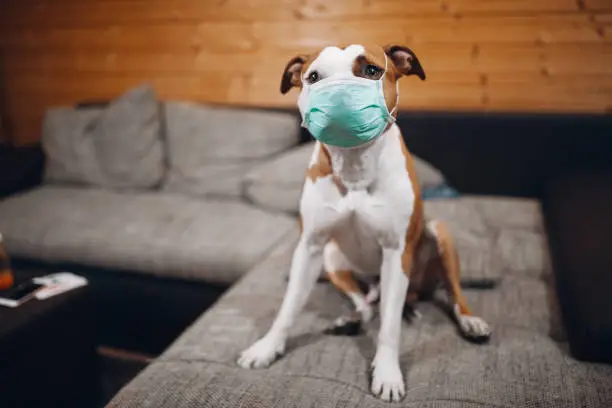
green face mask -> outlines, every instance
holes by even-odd
[[[314,138],[325,144],[347,148],[355,147],[368,143],[381,135],[389,124],[394,122],[394,118],[387,108],[382,87],[384,75],[380,79],[374,80],[358,77],[338,79],[324,79],[303,89],[298,102],[303,120],[303,126],[307,128]],[[398,101],[392,111],[396,109]]]

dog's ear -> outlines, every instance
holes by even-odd
[[[280,90],[282,94],[286,94],[292,87],[300,87],[302,83],[301,80],[301,74],[302,68],[304,64],[308,59],[308,55],[298,55],[290,60],[287,64],[283,73],[281,83]]]
[[[406,76],[413,75],[417,75],[422,80],[426,79],[425,73],[418,59],[412,50],[406,47],[398,45],[388,45],[383,47],[385,54],[390,58],[396,69],[399,73]]]

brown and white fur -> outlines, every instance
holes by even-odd
[[[351,149],[342,148],[316,143],[309,165],[300,203],[301,236],[293,255],[288,286],[280,309],[269,331],[241,354],[237,363],[244,368],[268,367],[284,350],[289,331],[308,298],[323,267],[332,283],[351,298],[365,322],[373,315],[372,304],[360,290],[353,276],[357,274],[367,279],[380,276],[380,326],[373,366],[371,392],[385,401],[399,401],[406,393],[399,361],[399,351],[402,314],[406,301],[412,302],[439,277],[446,285],[460,330],[468,337],[487,337],[490,333],[489,326],[481,319],[472,315],[461,292],[458,255],[446,226],[439,221],[426,221],[413,161],[396,124],[392,124],[373,142]],[[366,48],[360,44],[346,47],[326,47],[315,55],[294,57],[286,66],[281,85],[281,92],[285,93],[292,87],[305,88],[314,80],[360,76],[375,80],[385,74],[383,88],[388,111],[393,112],[397,101],[396,81],[403,76],[413,75],[426,79],[421,66],[413,51],[401,46],[388,46],[381,48]]]

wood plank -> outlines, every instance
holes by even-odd
[[[260,53],[262,54],[237,53],[225,54],[202,51],[198,52],[163,52],[159,53],[150,51],[130,52],[125,50],[118,52],[106,52],[95,50],[86,50],[76,51],[64,50],[52,51],[42,50],[38,53],[11,50],[6,52],[5,73],[10,74],[17,74],[31,72],[59,73],[66,72],[100,73],[111,75],[117,75],[127,73],[147,75],[160,75],[167,76],[173,74],[209,75],[219,73],[252,73],[255,66],[265,68],[269,71],[277,73],[279,78],[286,63],[293,55],[274,54]]]
[[[400,108],[403,110],[420,109],[435,110],[448,110],[484,108],[483,99],[483,90],[481,86],[477,85],[441,85],[427,86],[424,84],[411,84],[403,83],[400,88]]]
[[[561,73],[562,74],[542,74],[522,73],[511,76],[499,73],[487,74],[486,87],[493,86],[500,84],[506,85],[527,86],[533,85],[545,87],[551,87],[551,89],[559,90],[564,89],[570,92],[576,91],[580,92],[612,94],[612,71],[605,74],[586,74],[578,76],[577,75]]]
[[[576,0],[496,0],[449,0],[443,2],[447,11],[464,15],[487,12],[502,12],[506,15],[515,13],[516,14],[523,13],[527,14],[540,13],[565,12],[575,12],[579,10],[578,5]]]
[[[608,26],[612,25],[612,13],[599,13],[594,15],[593,14],[593,19],[597,25],[601,25],[605,27]]]
[[[612,3],[608,0],[580,0],[584,3],[585,10],[593,11],[612,10]]]
[[[362,21],[341,23],[315,22],[303,22],[243,23],[161,24],[142,26],[113,25],[105,28],[54,29],[12,29],[9,34],[7,27],[0,39],[0,46],[18,50],[63,49],[76,50],[85,48],[115,52],[121,50],[151,50],[172,52],[192,50],[196,51],[203,50],[229,53],[234,52],[252,52],[263,49],[281,49],[295,52],[313,50],[330,44],[347,43],[489,43],[493,42],[512,43],[520,42],[567,43],[601,42],[605,39],[595,31],[586,15],[570,15],[572,16],[475,18],[389,19],[384,24],[370,25],[366,31]]]
[[[586,75],[582,76],[568,75],[548,75],[544,76],[530,75],[523,75],[516,77],[510,77],[495,75],[489,75],[486,92],[489,104],[497,109],[516,110],[521,106],[523,111],[555,111],[608,113],[612,107],[612,73],[604,75]]]
[[[290,0],[278,1],[267,0],[261,1],[228,1],[221,3],[211,0],[184,0],[174,1],[160,0],[138,1],[89,1],[85,2],[61,1],[51,3],[46,0],[41,1],[12,3],[4,7],[5,13],[10,16],[6,23],[11,26],[61,27],[78,28],[119,24],[183,22],[225,22],[318,21],[347,21],[356,19],[370,21],[393,18],[418,16],[423,17],[450,15],[483,15],[553,13],[577,11],[577,2],[573,0],[497,0],[450,0],[443,2],[427,0],[414,0],[408,3],[400,0],[384,1],[339,1],[335,2]]]
[[[193,100],[217,101],[222,102],[227,100],[233,83],[243,80],[239,75],[218,75],[212,78],[197,76],[144,76],[127,74],[119,76],[107,76],[103,77],[97,74],[82,73],[77,75],[69,73],[65,75],[49,74],[34,74],[14,75],[6,85],[6,92],[13,95],[11,101],[26,99],[31,95],[49,95],[62,100],[69,100],[74,102],[84,99],[107,99],[119,95],[129,88],[147,82],[154,86],[160,98],[172,97],[177,98],[188,96]]]
[[[264,73],[279,77],[285,64],[293,54],[287,53],[244,54],[182,53],[105,53],[96,51],[75,53],[65,50],[36,53],[26,52],[6,52],[4,70],[6,74],[17,74],[27,72],[47,73],[64,72],[93,72],[112,74],[130,73],[146,75],[164,75],[175,74],[212,75],[219,73]],[[413,47],[427,73],[438,72],[451,72],[463,70],[467,72],[538,72],[545,68],[552,72],[601,73],[609,72],[609,68],[612,64],[612,44],[565,45],[559,46],[555,45],[539,46],[535,45],[509,46],[486,45],[474,47],[465,46],[457,47],[453,46],[425,44]]]
[[[182,22],[186,23],[219,22],[281,21],[295,18],[294,11],[301,2],[297,0],[283,1],[280,7],[270,3],[261,1],[256,3],[246,2],[233,3],[227,2],[220,6],[218,1],[204,0],[162,1],[158,0],[140,1],[92,1],[80,2],[60,1],[52,3],[46,0],[31,2],[30,4],[14,3],[5,8],[5,13],[11,17],[7,21],[8,26],[34,26],[44,28],[58,27],[71,28],[81,28],[119,24],[128,25],[169,23]]]
[[[487,90],[488,106],[497,110],[532,112],[581,112],[606,113],[611,107],[611,95],[605,93],[568,91],[568,89],[554,85],[546,85],[533,83],[528,86],[528,92],[522,87],[512,84],[499,84],[490,86]]]
[[[356,23],[419,17],[435,17],[446,18],[456,16],[490,18],[505,18],[511,16],[522,18],[552,17],[578,10],[578,2],[574,0],[449,0],[442,2],[426,0],[413,0],[408,4],[402,0],[386,0],[353,2],[345,0],[336,2],[291,0],[226,1],[221,4],[213,0],[162,0],[94,1],[80,2],[61,0],[52,3],[47,0],[13,2],[3,6],[3,14],[9,26],[84,28],[95,26],[177,23],[190,23],[283,22],[306,23],[327,20]],[[600,10],[612,10],[609,0],[584,0],[587,9]]]
[[[5,54],[4,72],[8,75],[30,72],[34,73],[93,72],[109,74],[132,73],[152,75],[157,74],[163,75],[176,74],[210,75],[218,72],[227,73],[255,74],[260,73],[270,74],[280,77],[285,65],[296,52],[263,50],[253,53],[225,53],[201,51],[174,52],[130,51],[106,52],[98,50],[82,50],[74,51],[62,49],[60,50],[42,50],[38,53],[27,50],[8,50]],[[413,48],[427,72],[439,71],[443,72],[463,70],[468,71],[473,65],[471,45],[423,44]]]
[[[290,22],[267,24],[253,24],[253,34],[258,42],[267,46],[287,50],[311,50],[331,44],[344,43],[405,43],[410,45],[434,43],[456,44],[461,43],[477,44],[496,43],[600,43],[605,40],[593,27],[587,16],[577,15],[570,16],[485,18],[467,17],[459,19],[447,18],[388,20],[383,24],[363,30],[363,23],[305,23],[297,25]]]
[[[479,44],[473,48],[474,66],[479,72],[486,73],[500,72],[507,73],[530,72],[535,73],[541,71],[543,48],[535,44],[524,43],[516,45],[515,44],[500,46],[501,45]]]
[[[225,1],[220,6],[218,1],[200,0],[167,1],[161,0],[118,2],[113,1],[103,2],[95,1],[81,2],[63,1],[52,4],[45,0],[25,3],[16,3],[5,8],[5,13],[11,17],[7,21],[8,26],[35,26],[41,28],[59,27],[78,28],[124,24],[183,22],[199,23],[204,22],[237,22],[304,21],[333,21],[364,20],[373,21],[400,17],[441,15],[446,12],[437,1],[421,0],[411,1],[409,5],[401,1],[354,2],[350,1],[329,2],[318,1],[285,0],[280,2],[272,0],[256,1]]]
[[[558,73],[573,73],[577,75],[592,74],[605,74],[611,72],[612,62],[612,43],[604,44],[592,44],[579,46],[575,45],[568,45],[564,46],[554,45],[549,45],[544,48],[544,66],[551,74]]]
[[[172,52],[198,51],[202,49],[224,53],[253,51],[257,46],[251,38],[249,25],[244,23],[212,23],[208,24],[163,24],[147,26],[122,26],[118,25],[100,28],[83,28],[73,29],[67,28],[38,29],[22,28],[10,30],[6,27],[0,36],[0,46],[8,50],[22,51],[27,50],[96,50],[108,52],[115,52],[119,50],[150,50]]]
[[[612,64],[612,43],[595,43],[593,44],[564,44],[528,45],[503,47],[485,44],[477,48],[475,64],[481,72],[536,72],[547,71],[551,73],[588,73],[593,74],[610,72]]]
[[[460,71],[471,72],[474,66],[473,49],[473,44],[454,44],[436,43],[432,44],[425,43],[421,44],[410,44],[410,47],[418,58],[426,73],[430,74],[434,72],[453,72]]]

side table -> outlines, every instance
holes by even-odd
[[[0,307],[0,404],[3,408],[40,407],[94,407],[97,396],[96,358],[94,324],[91,309],[91,297],[89,293],[89,286],[85,286],[42,301],[33,299],[15,308]],[[16,285],[33,275],[27,271],[15,271]]]

